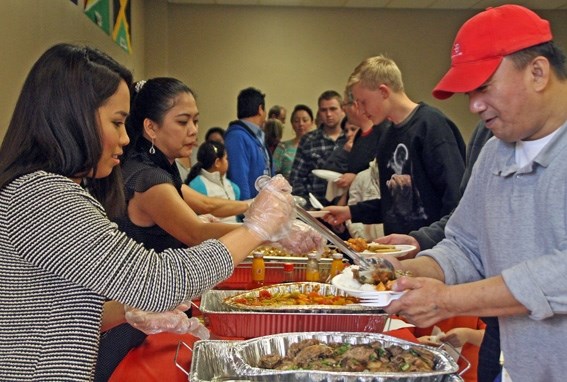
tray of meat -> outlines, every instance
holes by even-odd
[[[199,308],[213,337],[223,339],[248,339],[273,334],[291,332],[322,331],[346,331],[379,333],[383,331],[388,316],[382,309],[363,307],[333,312],[329,312],[297,310],[296,312],[284,311],[280,312],[271,311],[238,310],[224,302],[229,298],[249,291],[227,290],[209,290],[202,295]]]
[[[196,342],[194,346],[189,378],[191,382],[217,381],[234,379],[256,381],[312,381],[375,382],[396,381],[419,382],[424,381],[447,382],[462,381],[457,374],[458,366],[446,352],[437,348],[410,342],[386,335],[355,332],[304,332],[273,335],[244,341],[218,341],[204,340]]]

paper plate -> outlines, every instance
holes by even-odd
[[[337,180],[342,174],[340,173],[328,170],[319,169],[315,169],[311,171],[314,175],[325,180],[333,182]]]
[[[352,277],[352,273],[348,268],[340,274],[334,277],[331,281],[332,285],[350,295],[364,300],[360,305],[371,307],[385,307],[392,301],[401,297],[404,292],[384,291],[376,291],[373,286],[369,284],[361,284]]]
[[[378,251],[366,250],[360,253],[366,256],[379,255],[388,255],[396,257],[400,257],[405,255],[410,252],[416,249],[416,247],[412,245],[394,245],[395,249],[391,250],[386,250],[388,249]],[[373,245],[370,242],[369,246]]]
[[[328,214],[331,211],[326,210],[323,210],[319,211],[307,211],[310,215],[316,218],[320,218]]]

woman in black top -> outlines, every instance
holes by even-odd
[[[198,244],[205,240],[220,237],[239,228],[240,224],[210,223],[201,220],[193,209],[201,208],[201,212],[213,213],[222,216],[239,214],[249,206],[246,202],[210,198],[198,193],[182,183],[175,161],[176,157],[188,157],[196,143],[199,114],[193,91],[179,80],[172,78],[156,78],[136,83],[132,91],[132,102],[127,127],[131,142],[126,151],[126,158],[122,166],[128,215],[119,221],[119,226],[131,237],[158,251],[162,248],[182,248]],[[96,379],[101,381],[107,379],[129,350],[142,342],[147,335],[127,324],[123,324],[102,335]],[[311,250],[315,243],[307,238],[297,238],[294,250]],[[289,236],[295,237],[292,231]]]

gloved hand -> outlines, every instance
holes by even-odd
[[[127,322],[135,328],[147,334],[154,334],[162,332],[167,332],[181,334],[191,334],[202,339],[208,339],[210,336],[209,330],[194,317],[190,318],[184,313],[189,307],[186,305],[181,305],[172,311],[162,312],[150,312],[144,311],[125,305],[125,317]]]
[[[220,222],[220,219],[211,214],[202,214],[197,217],[202,221],[206,223],[211,223]]]
[[[291,227],[292,222],[295,218],[295,206],[294,201],[291,195],[291,187],[285,178],[281,175],[277,175],[272,178],[264,177],[258,178],[257,183],[261,183],[260,191],[245,213],[244,221],[243,225],[256,234],[264,241],[277,241],[287,235]]]
[[[284,238],[280,239],[277,243],[278,244],[287,250],[295,254],[304,254],[315,251],[319,253],[323,251],[326,241],[321,235],[308,225],[298,220],[296,220],[292,223],[290,231]]]

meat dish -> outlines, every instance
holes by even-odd
[[[304,339],[289,346],[286,355],[271,354],[261,357],[257,367],[265,369],[288,370],[312,370],[342,372],[425,372],[434,370],[434,363],[435,355],[424,348],[413,347],[407,348],[396,345],[385,346],[379,341],[375,341],[365,344],[335,343],[331,342],[327,343],[317,339]]]

